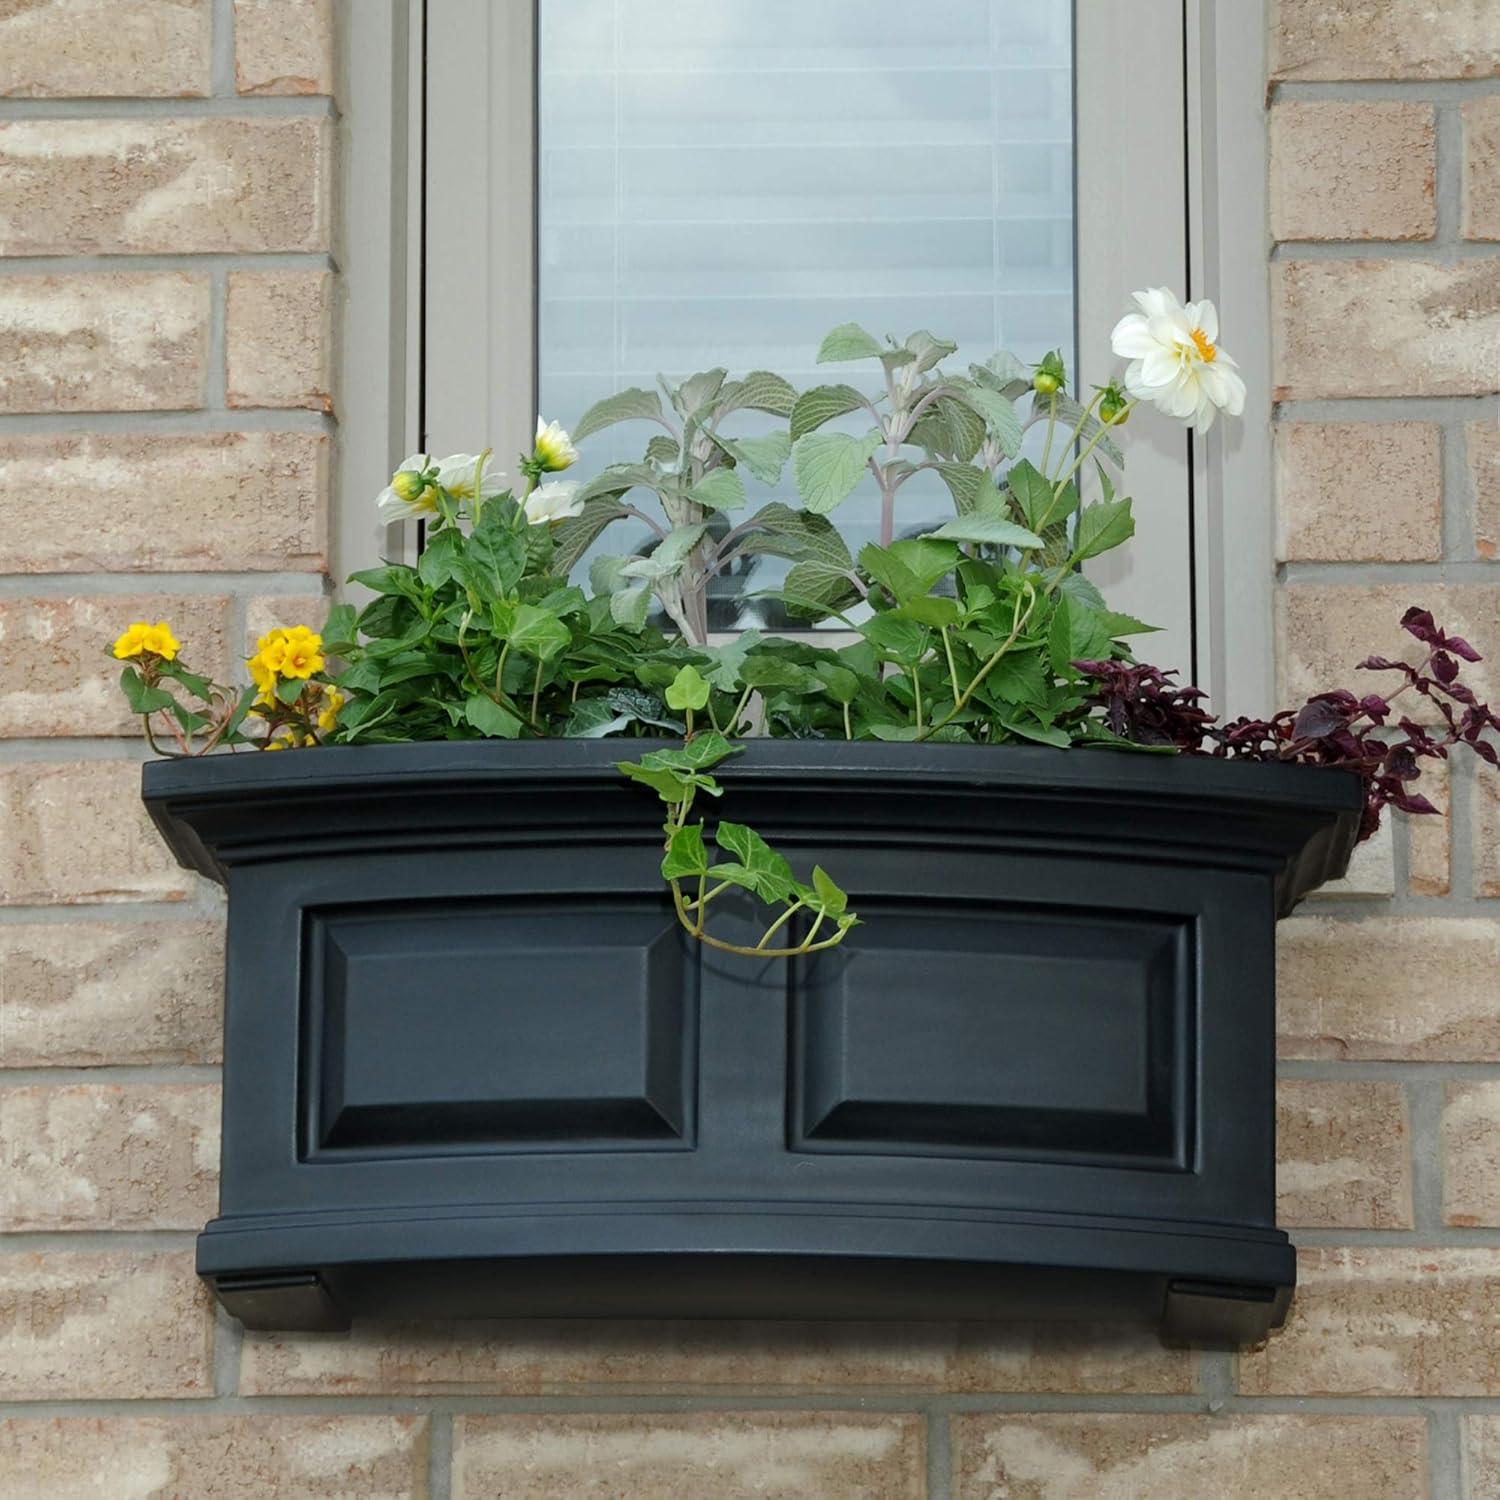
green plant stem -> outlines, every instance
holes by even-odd
[[[737,732],[740,719],[743,714],[754,691],[753,687],[747,687],[738,702],[731,718],[729,729],[730,733]]]
[[[763,951],[770,940],[795,914],[799,910],[803,909],[806,903],[799,899],[788,906],[785,912],[773,923],[766,930],[756,946],[756,951]]]
[[[504,694],[503,681],[504,671],[511,647],[510,641],[508,639],[503,645],[497,663],[495,678],[495,690],[496,702],[500,701],[500,696]]]
[[[1053,494],[1054,503],[1071,479],[1107,434],[1110,426],[1118,426],[1121,419],[1117,417],[1113,424],[1100,423],[1098,432],[1090,439],[1072,464],[1057,482]],[[1099,393],[1081,418],[1074,430],[1075,437],[1093,411],[1095,406],[1103,395]],[[1122,416],[1127,414],[1138,403],[1132,400],[1123,409]]]
[[[531,704],[531,723],[534,728],[540,729],[539,714],[539,701],[545,663],[539,659],[535,676]]]
[[[940,721],[936,722],[917,736],[918,741],[925,740],[952,721],[967,705],[980,685],[1016,641],[1033,613],[1038,595],[1034,591],[1024,613],[1018,612],[1009,635],[988,659],[964,691],[952,710]]]
[[[852,741],[852,730],[849,704],[846,702],[841,705],[846,740]]]
[[[948,626],[944,625],[939,628],[944,647],[953,695],[955,709],[959,707],[961,693],[958,682],[958,676],[952,650]]]
[[[923,726],[922,703],[919,670],[919,664],[914,664],[911,670],[911,677],[914,695],[914,707],[917,729],[921,730]]]
[[[1054,390],[1049,396],[1049,407],[1045,439],[1041,463],[1041,471],[1045,476],[1050,460],[1056,422],[1057,394]]]
[[[851,928],[842,928],[832,936],[814,944],[790,948],[752,948],[723,941],[704,931],[699,932],[688,918],[687,905],[682,896],[678,882],[670,881],[679,921],[690,935],[710,948],[750,958],[782,958],[797,957],[826,950],[838,946]]]

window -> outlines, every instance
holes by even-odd
[[[930,0],[920,14],[891,0],[527,0],[477,6],[468,0],[380,1],[345,21],[352,70],[348,130],[351,304],[369,307],[381,286],[396,292],[373,325],[350,316],[344,364],[358,386],[381,383],[362,356],[405,340],[399,371],[344,426],[375,434],[380,413],[402,430],[390,453],[494,446],[504,460],[527,444],[537,410],[568,423],[608,391],[714,366],[775,368],[800,385],[831,377],[811,363],[821,333],[850,317],[883,334],[925,327],[960,340],[960,360],[1007,347],[1027,359],[1061,346],[1085,385],[1107,378],[1109,330],[1137,286],[1160,282],[1220,300],[1235,352],[1254,380],[1265,318],[1259,0],[1132,0]],[[1220,453],[1218,433],[1194,452],[1183,430],[1142,411],[1131,427],[1129,486],[1137,498],[1139,544],[1098,578],[1116,606],[1165,625],[1151,655],[1218,682],[1228,613],[1268,641],[1270,538],[1264,405]],[[637,454],[647,435],[621,427],[587,441],[586,469]],[[946,511],[947,496],[911,484],[897,524],[910,528]],[[350,509],[341,553],[360,562],[373,551],[371,523]],[[837,518],[856,537],[871,525],[871,499],[857,492]],[[1235,704],[1251,708],[1268,693],[1269,646],[1251,658],[1258,678]],[[384,203],[392,218],[387,246],[355,233]],[[1246,159],[1254,187],[1220,198],[1213,187]],[[723,624],[764,606],[726,597],[716,617]],[[733,586],[740,595],[775,582],[765,570]],[[1237,485],[1258,509],[1230,512],[1227,495]],[[378,111],[381,85],[389,99],[377,132],[359,110]],[[610,552],[630,537],[606,532]]]

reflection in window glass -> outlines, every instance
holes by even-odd
[[[876,387],[876,367],[816,367],[814,353],[828,328],[852,319],[879,336],[925,328],[960,342],[955,366],[1005,347],[1029,361],[1074,342],[1071,0],[925,0],[919,11],[898,0],[539,0],[539,407],[568,424],[609,392],[722,364],[733,374],[768,367],[803,387],[832,379]],[[639,456],[650,432],[638,426],[611,429],[585,442],[582,473]],[[949,512],[946,490],[922,474],[901,490],[900,529]],[[837,513],[854,547],[875,535],[878,495],[870,480]],[[765,589],[780,577],[775,559],[759,559],[754,574],[722,583],[734,594]],[[716,627],[768,614],[764,600],[740,606],[724,598],[713,612]],[[606,534],[601,550],[615,553],[634,543],[623,522]],[[749,412],[734,419],[747,434],[775,421]],[[777,495],[747,476],[752,507]],[[788,468],[779,498],[794,500]]]

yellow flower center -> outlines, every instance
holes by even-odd
[[[1210,363],[1215,360],[1217,353],[1216,347],[1200,328],[1192,328],[1191,333],[1191,339],[1204,363]]]

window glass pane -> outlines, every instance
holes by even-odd
[[[844,320],[900,337],[920,327],[960,342],[955,365],[1006,348],[1031,361],[1053,346],[1074,354],[1071,0],[870,0],[539,0],[539,409],[568,423],[607,393],[722,363],[734,374],[769,367],[801,387],[835,379],[876,389],[879,367],[814,365],[822,334]],[[901,490],[898,531],[949,513],[942,484],[921,473]],[[639,427],[610,429],[584,444],[586,470],[639,457],[649,432]],[[856,547],[876,534],[879,501],[870,479],[838,512],[839,524]],[[765,589],[781,575],[775,559],[760,559],[752,576],[723,582],[730,593]],[[716,627],[768,614],[763,600],[739,606],[726,597],[713,612]],[[602,550],[618,553],[631,538],[624,521],[607,534]],[[734,431],[762,431],[774,418],[741,414]],[[777,496],[746,475],[752,507]],[[789,467],[779,497],[794,499]]]

